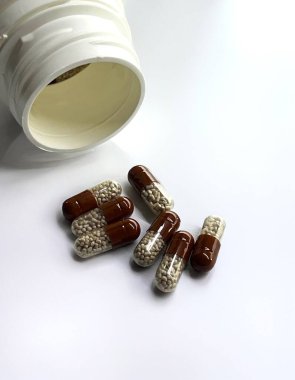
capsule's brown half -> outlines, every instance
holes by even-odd
[[[172,236],[174,232],[176,232],[179,227],[181,222],[180,218],[175,212],[171,211],[164,211],[157,217],[148,230],[149,231],[159,232],[165,242],[169,241]]]
[[[134,205],[132,201],[128,198],[126,197],[119,197],[110,201],[100,205],[99,207],[102,211],[107,223],[111,223],[117,220],[126,218],[130,216],[133,212],[134,210]]]
[[[149,170],[149,169],[142,165],[137,165],[130,169],[128,173],[128,180],[131,185],[137,190],[137,192],[141,193],[143,189],[147,186],[151,185],[153,183],[158,181]]]
[[[199,236],[194,247],[191,257],[190,262],[192,267],[197,271],[202,272],[206,272],[211,270],[215,265],[220,248],[221,245],[218,239],[210,235],[203,234]]]
[[[193,248],[194,246],[194,239],[192,235],[188,232],[184,231],[177,231],[179,232],[175,232],[173,236],[165,254],[167,254],[172,256],[177,255],[178,257],[183,258],[186,263],[189,259]]]
[[[97,207],[97,203],[96,199],[90,190],[86,190],[68,199],[63,203],[62,210],[64,217],[71,222],[82,214],[83,214]]]
[[[112,247],[114,248],[122,246],[132,242],[139,237],[141,231],[139,223],[135,220],[130,218],[106,226],[105,231],[111,242]]]

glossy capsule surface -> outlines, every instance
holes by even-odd
[[[78,217],[83,214],[93,209],[97,208],[97,206],[109,201],[119,196],[122,192],[122,187],[117,181],[107,180],[95,186],[90,189],[84,191],[68,199],[63,203],[62,210],[64,217],[71,222]]]
[[[155,286],[161,291],[167,293],[174,291],[178,283],[182,273],[190,257],[190,255],[194,245],[194,239],[192,235],[188,232],[184,231],[177,231],[173,236],[169,245],[157,270],[155,277]]]
[[[140,195],[141,197],[154,214],[159,215],[163,211],[167,210],[171,210],[174,206],[174,202],[171,196],[167,192],[166,190],[150,171],[149,169],[142,165],[138,165],[131,168],[128,174],[128,179],[130,183]]]
[[[196,271],[201,272],[207,272],[211,270],[215,265],[221,245],[220,240],[224,232],[226,226],[225,221],[221,218],[217,216],[208,216],[205,220],[200,234],[194,246],[190,260],[191,265]]]
[[[180,223],[180,218],[175,212],[171,211],[165,211],[160,214],[152,224],[136,247],[133,254],[133,259],[139,266],[146,267],[151,266],[156,260],[162,251],[167,248],[167,244],[174,232],[176,232],[179,227]]]
[[[96,208],[80,216],[74,220],[71,227],[72,231],[75,236],[80,236],[86,233],[89,233],[108,224],[110,224],[122,219],[129,217],[133,213],[134,209],[133,202],[129,198],[120,196],[108,202],[102,204]]]
[[[129,218],[112,224],[107,225],[104,227],[93,231],[93,232],[85,234],[77,238],[74,245],[74,248],[77,255],[82,258],[88,258],[111,250],[128,244],[132,242],[138,238],[140,234],[140,227],[137,221],[133,219]]]

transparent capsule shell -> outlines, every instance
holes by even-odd
[[[178,283],[182,273],[185,267],[186,263],[184,259],[176,255],[172,256],[167,254],[165,254],[157,270],[155,277],[155,285],[161,292],[168,293],[174,291]]]
[[[104,228],[100,228],[90,233],[83,235],[76,240],[74,247],[76,254],[82,258],[88,258],[108,251],[113,248],[109,237]]]
[[[173,235],[179,227],[180,223],[180,218],[175,212],[171,211],[164,211],[155,219],[146,233],[136,247],[133,254],[133,258],[134,262],[140,266],[145,267],[152,265],[156,260],[163,250],[167,249],[167,244]]]
[[[152,211],[153,213],[157,215],[164,211],[168,211],[173,209],[174,205],[174,202],[172,198],[160,183],[154,182],[150,185],[148,185],[141,191],[141,196],[144,201]]]
[[[221,240],[222,237],[226,226],[226,224],[224,219],[218,216],[212,215],[210,215],[205,219],[200,235],[210,235],[216,238],[216,239]]]
[[[102,210],[98,208],[96,208],[84,214],[83,214],[74,220],[71,226],[72,233],[76,236],[80,236],[101,228],[105,226],[107,223],[105,216],[103,214]]]
[[[147,267],[153,264],[164,249],[166,249],[166,244],[163,238],[159,232],[155,232],[149,230],[144,236],[135,249],[133,255],[133,259],[138,266]]]
[[[96,199],[98,205],[109,201],[119,196],[122,192],[122,187],[117,181],[111,180],[107,180],[91,188],[90,190]]]
[[[178,231],[174,233],[174,234],[170,242],[159,266],[156,272],[154,283],[157,288],[161,291],[165,293],[173,292],[175,289],[190,257],[192,250],[194,246],[194,239],[192,235],[188,232],[184,231]]]

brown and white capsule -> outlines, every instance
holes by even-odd
[[[71,222],[75,219],[81,215],[93,209],[97,208],[97,206],[109,201],[117,197],[122,193],[122,189],[121,185],[117,182],[112,180],[107,180],[95,186],[90,189],[84,191],[66,200],[63,204],[62,209],[64,217]]]
[[[182,273],[190,257],[194,244],[194,239],[192,235],[188,232],[184,231],[179,231],[174,234],[168,247],[158,268],[156,272],[155,279],[155,286],[161,291],[166,293],[174,291],[178,283]]]
[[[128,174],[128,179],[130,183],[140,195],[141,197],[154,214],[159,215],[163,211],[167,211],[173,209],[174,205],[174,201],[161,184],[154,176],[149,169],[142,165],[138,165],[131,168]]]
[[[194,246],[190,261],[191,265],[196,271],[201,272],[206,272],[211,270],[214,266],[216,262],[221,245],[220,240],[224,232],[226,224],[224,220],[217,216],[208,216],[205,220],[200,234]]]
[[[140,226],[136,220],[130,218],[122,221],[119,221],[88,233],[77,238],[74,245],[74,248],[77,255],[82,258],[88,258],[111,250],[128,244],[132,242],[138,238],[140,234]]]
[[[180,218],[175,212],[171,211],[165,211],[160,214],[152,224],[136,247],[133,254],[133,259],[138,266],[146,267],[151,266],[156,260],[162,251],[167,248],[167,244],[171,238],[174,232],[176,232],[179,227],[180,223]]]
[[[80,236],[84,234],[89,233],[95,230],[103,227],[108,224],[110,224],[128,217],[133,213],[134,209],[133,202],[129,198],[120,196],[108,202],[104,203],[100,205],[96,208],[86,213],[81,215],[73,221],[71,228],[74,235],[76,236]]]

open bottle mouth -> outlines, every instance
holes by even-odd
[[[33,138],[41,148],[49,150],[77,150],[89,147],[105,140],[121,128],[133,114],[140,101],[142,92],[142,85],[136,73],[122,63],[106,62],[95,62],[88,64],[80,65],[60,75],[39,92],[30,109],[28,119],[28,128]]]

